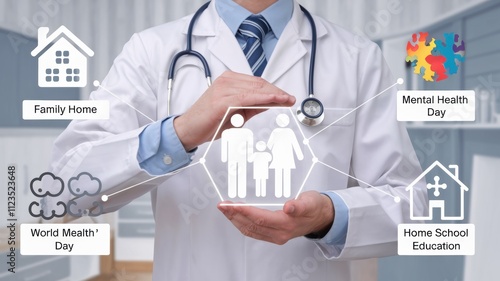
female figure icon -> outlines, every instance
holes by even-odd
[[[285,114],[279,114],[276,119],[276,124],[280,127],[273,130],[268,141],[267,146],[271,151],[273,160],[269,168],[275,170],[275,196],[278,198],[284,197],[289,198],[291,194],[291,170],[296,168],[295,163],[295,154],[298,160],[303,160],[304,156],[298,142],[295,134],[293,130],[287,127],[290,121],[289,116]]]

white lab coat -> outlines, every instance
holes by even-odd
[[[244,237],[216,208],[218,198],[200,164],[171,176],[155,178],[140,168],[137,161],[138,135],[150,121],[102,89],[92,92],[91,99],[109,99],[111,106],[111,119],[103,121],[73,121],[56,141],[54,150],[53,171],[65,180],[83,171],[89,172],[103,182],[103,195],[149,180],[110,199],[105,205],[106,211],[113,211],[147,192],[151,192],[156,224],[154,264],[154,280],[218,281],[253,280],[376,280],[376,260],[352,261],[396,254],[397,224],[409,221],[409,197],[404,188],[419,175],[421,170],[403,125],[396,121],[396,89],[392,88],[311,141],[319,160],[393,195],[401,196],[403,202],[395,203],[392,197],[349,179],[341,173],[319,166],[312,174],[305,189],[336,190],[349,208],[348,235],[343,251],[300,237],[280,246]],[[332,122],[394,83],[378,47],[315,16],[318,33],[315,90],[317,96],[328,109],[325,122]],[[117,58],[102,85],[154,120],[167,117],[167,72],[172,56],[185,48],[187,27],[191,16],[156,27],[134,35]],[[311,36],[309,23],[295,3],[293,16],[283,32],[262,77],[296,97],[300,103],[306,96],[310,54]],[[234,36],[217,14],[213,2],[199,19],[194,29],[193,48],[207,57],[214,79],[227,70],[251,74],[248,64]],[[178,61],[172,105],[173,114],[182,114],[207,89],[200,62],[190,56]],[[415,212],[424,212],[426,195],[424,185],[416,185]],[[211,167],[215,179],[228,169],[223,163]],[[207,150],[204,145],[199,147],[194,162]],[[307,173],[298,166],[294,173]]]

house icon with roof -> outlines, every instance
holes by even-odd
[[[454,170],[454,174],[438,161],[436,161],[431,165],[405,189],[410,192],[410,216],[411,220],[433,220],[433,209],[436,208],[441,210],[441,220],[464,220],[464,200],[465,192],[470,190],[459,178],[459,169],[458,165],[449,165],[449,168]],[[457,214],[451,215],[446,215],[445,212],[446,199],[442,195],[443,190],[446,190],[450,188],[446,183],[441,182],[442,178],[437,175],[433,176],[434,183],[427,183],[427,189],[431,191],[434,198],[429,200],[428,211],[428,215],[416,215],[414,212],[414,198],[415,194],[414,187],[422,178],[429,174],[434,175],[438,170],[458,185],[459,191],[460,209]]]
[[[69,30],[65,26],[61,26],[48,37],[49,27],[40,27],[38,30],[38,46],[30,53],[34,57],[38,57],[38,83],[39,87],[85,87],[87,83],[87,57],[92,57],[95,53]]]

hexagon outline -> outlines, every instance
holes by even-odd
[[[221,129],[224,122],[228,116],[230,111],[236,109],[267,109],[265,110],[274,109],[284,109],[289,111],[290,115],[295,122],[303,139],[302,138],[302,143],[308,148],[311,154],[312,158],[312,163],[299,189],[293,199],[297,199],[304,187],[309,177],[312,170],[317,162],[317,158],[312,149],[306,137],[302,130],[298,120],[294,116],[292,109],[292,107],[260,107],[262,106],[255,107],[251,106],[243,107],[238,107],[230,106],[226,111],[216,131],[203,155],[200,159],[199,162],[204,168],[211,182],[219,197],[221,203],[225,201],[225,200],[206,166],[206,157],[211,148],[216,137],[219,133]],[[270,206],[283,206],[285,203],[223,203],[220,205],[231,206],[263,206],[261,207]]]

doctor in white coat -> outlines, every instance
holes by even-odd
[[[311,31],[309,23],[294,0],[214,0],[201,15],[195,26],[193,34],[193,48],[206,57],[215,80],[208,90],[199,61],[191,57],[179,59],[171,107],[171,116],[167,116],[167,70],[173,55],[185,48],[187,29],[191,16],[135,34],[126,45],[99,89],[91,94],[91,100],[109,100],[111,108],[110,120],[73,121],[55,142],[52,167],[54,173],[66,180],[84,171],[98,177],[103,185],[102,194],[113,195],[104,204],[105,211],[113,211],[150,191],[156,223],[153,280],[232,280],[376,280],[375,260],[356,261],[395,254],[397,242],[397,224],[409,221],[409,197],[404,188],[422,172],[404,127],[396,121],[394,86],[310,141],[319,160],[342,172],[327,169],[314,172],[300,197],[287,202],[282,210],[273,211],[251,207],[218,206],[219,200],[200,164],[180,171],[203,154],[228,106],[290,106],[306,98],[311,45]],[[395,83],[389,72],[378,47],[318,17],[314,17],[318,32],[318,42],[315,85],[316,95],[324,104],[330,121],[334,121]],[[235,34],[231,16],[241,13],[262,14],[272,27],[271,46],[264,46],[268,63],[261,77],[254,77]],[[424,212],[427,198],[425,187],[422,182],[415,187],[415,212]],[[240,110],[246,121],[264,122],[269,111]],[[227,169],[226,165],[211,163],[215,177]],[[304,176],[307,170],[298,168],[293,172]],[[119,96],[121,100],[110,95],[107,90]],[[401,202],[395,202],[394,196],[401,197]],[[82,199],[78,204],[92,204]],[[350,180],[349,175],[363,181]]]

